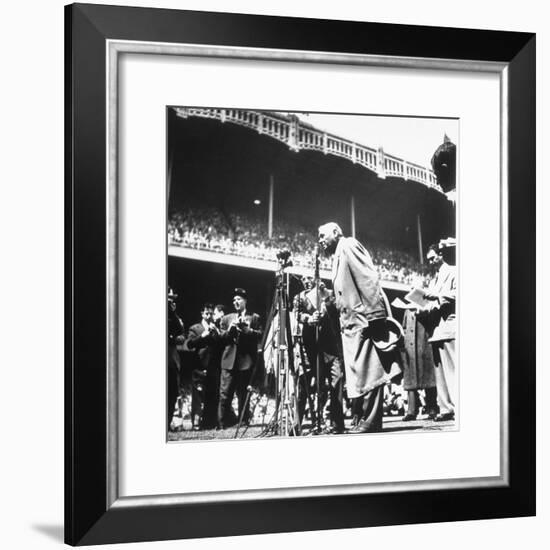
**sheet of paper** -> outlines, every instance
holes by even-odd
[[[400,299],[402,298],[397,297],[392,301],[391,305],[396,308],[401,309],[410,309],[412,310],[417,309],[417,304],[407,303]]]
[[[429,304],[429,300],[425,299],[425,291],[419,288],[415,288],[408,293],[404,298],[410,302],[411,302],[420,306],[420,307],[424,307]]]

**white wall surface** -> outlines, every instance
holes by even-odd
[[[1,421],[0,486],[0,546],[13,550],[24,549],[40,550],[62,545],[63,519],[63,2],[55,0],[43,1],[9,2],[2,9],[0,111],[0,238],[2,253],[0,296],[0,417]],[[548,375],[541,366],[548,358],[541,345],[548,323],[543,326],[541,312],[549,310],[548,290],[543,292],[542,283],[548,280],[548,222],[542,219],[549,204],[547,191],[543,192],[543,133],[549,131],[549,117],[543,101],[550,70],[548,59],[550,24],[543,2],[533,0],[492,2],[465,0],[450,2],[423,0],[387,0],[383,2],[280,0],[233,0],[133,1],[133,5],[296,16],[538,32],[538,182],[539,327],[538,410],[538,517],[532,518],[270,535],[141,544],[139,548],[166,548],[211,549],[218,548],[246,550],[304,546],[322,548],[332,545],[417,550],[444,545],[445,550],[490,545],[501,550],[516,549],[530,543],[536,549],[548,538],[550,515],[548,473],[548,418],[550,409],[544,401]],[[40,269],[41,288],[35,289],[36,267]],[[129,550],[137,545],[119,546]]]

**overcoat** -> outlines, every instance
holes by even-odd
[[[394,376],[400,373],[398,352],[381,352],[375,345],[369,333],[369,325],[374,321],[388,318],[381,290],[378,273],[367,250],[353,237],[341,237],[338,242],[333,261],[332,275],[336,306],[339,312],[346,380],[347,393],[349,398],[359,397],[388,382]]]
[[[405,390],[414,390],[435,387],[435,381],[434,362],[432,350],[432,346],[428,343],[428,333],[425,327],[418,319],[416,312],[409,310],[405,310],[402,324],[404,333],[403,359],[403,385]]]

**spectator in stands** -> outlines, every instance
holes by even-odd
[[[273,237],[269,238],[265,225],[261,220],[238,214],[222,215],[220,211],[213,208],[190,208],[182,212],[175,213],[171,216],[168,231],[171,243],[183,246],[256,259],[275,261],[277,252],[282,248],[287,248],[292,252],[294,265],[313,269],[313,258],[311,253],[316,241],[314,233],[295,223],[281,221],[274,226]],[[394,250],[383,244],[369,242],[368,247],[382,280],[394,281],[410,285],[415,278],[428,276],[426,268],[414,261],[410,255],[402,251]],[[321,261],[321,269],[331,270],[330,260],[324,257]]]

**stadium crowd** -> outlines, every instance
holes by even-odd
[[[300,267],[313,269],[314,258],[313,253],[317,241],[314,233],[293,222],[279,220],[273,224],[272,238],[269,237],[265,221],[244,214],[226,213],[214,208],[188,208],[182,211],[172,213],[169,219],[168,230],[169,242],[174,245],[261,260],[276,261],[276,254],[283,249],[291,251],[293,264]],[[428,286],[430,279],[428,269],[414,260],[411,255],[403,251],[392,249],[386,245],[367,241],[366,245],[372,256],[382,280],[398,282],[409,285]],[[328,258],[321,257],[321,269],[330,270],[332,265]]]

